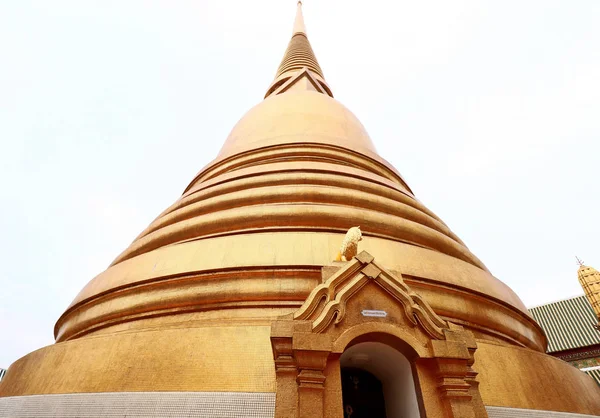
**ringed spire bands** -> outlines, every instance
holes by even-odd
[[[583,261],[577,259],[580,266],[578,270],[578,278],[587,298],[593,309],[598,321],[597,328],[600,331],[600,272],[591,267],[584,265]]]
[[[298,71],[305,67],[322,77],[324,77],[322,71],[306,35],[304,32],[296,32],[293,36],[289,44],[282,61],[277,71],[276,78],[291,71]]]
[[[280,94],[288,89],[279,92],[281,86],[287,83],[292,83],[296,80],[302,79],[302,73],[305,72],[312,81],[315,90],[333,97],[331,91],[324,78],[323,72],[315,55],[306,33],[302,10],[302,2],[298,1],[292,36],[276,74],[275,79],[266,93],[265,98],[273,94]]]

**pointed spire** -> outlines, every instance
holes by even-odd
[[[308,74],[318,85],[317,90],[332,97],[331,91],[324,79],[323,73],[318,62],[307,37],[302,10],[302,1],[298,1],[292,36],[276,74],[275,79],[266,93],[265,98],[274,93],[278,95],[278,90],[284,85],[295,82],[293,80],[300,79],[303,72]]]
[[[580,266],[578,270],[578,278],[587,298],[593,309],[598,321],[597,329],[600,330],[600,272],[593,268],[584,265],[580,259],[577,259]]]
[[[302,1],[299,0],[297,3],[297,8],[294,26],[293,33],[292,35],[295,35],[297,33],[301,33],[306,34],[306,30],[303,17],[302,8]]]

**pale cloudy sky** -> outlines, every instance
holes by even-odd
[[[196,173],[215,156],[234,123],[261,98],[270,83],[290,37],[295,7],[295,0],[210,1],[202,0],[52,0],[5,0],[0,3],[0,234],[0,367],[5,367],[26,353],[51,343],[54,323],[82,287],[109,264],[153,218],[176,199]],[[367,128],[381,155],[397,167],[420,199],[452,228],[498,277],[512,287],[529,307],[582,293],[576,278],[575,254],[600,269],[599,175],[600,131],[600,2],[596,0],[492,0],[386,1],[306,0],[304,8],[309,37],[335,97],[352,110]]]

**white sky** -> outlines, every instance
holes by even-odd
[[[295,0],[207,1],[203,0],[49,1],[6,0],[0,3],[0,234],[0,367],[5,367],[26,353],[51,343],[54,323],[82,287],[109,264],[162,210],[175,201],[195,174],[216,155],[232,126],[249,108],[260,101],[272,79],[290,37],[295,9]],[[582,293],[576,278],[575,254],[600,269],[599,177],[600,101],[600,2],[596,0],[487,0],[391,1],[305,0],[304,11],[309,37],[334,95],[360,118],[383,156],[401,172],[419,198],[455,231],[496,276],[511,286],[529,307]]]

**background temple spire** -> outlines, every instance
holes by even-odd
[[[577,257],[578,263],[580,266],[578,270],[578,277],[580,284],[584,291],[585,295],[589,302],[596,316],[598,323],[595,327],[600,331],[600,272],[593,268],[588,266],[585,266],[581,260]]]

